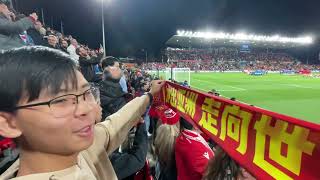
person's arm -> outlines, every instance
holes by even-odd
[[[147,106],[151,104],[152,99],[147,95],[143,95],[145,96],[138,97],[134,99],[128,103],[117,112],[106,118],[106,121],[99,123],[95,126],[95,139],[93,144],[90,148],[92,152],[99,154],[102,152],[102,147],[109,154],[119,147],[125,139],[130,129],[139,121],[141,116],[145,113]],[[150,93],[153,96],[160,92],[161,89],[164,84],[164,81],[153,81]]]
[[[95,65],[100,63],[100,60],[97,58],[92,58],[88,59],[80,58],[79,61],[81,64],[86,65]]]
[[[18,34],[29,29],[30,28],[34,27],[34,24],[31,18],[32,17],[26,17],[14,22],[3,18],[0,19],[0,32],[2,32],[10,34]]]
[[[99,55],[95,57],[91,57],[91,59],[90,59],[92,63],[97,64],[99,64],[101,62],[102,56],[103,55]]]
[[[106,148],[108,154],[110,154],[122,144],[131,128],[139,121],[141,116],[143,115],[146,110],[147,106],[149,105],[150,101],[149,97],[145,95],[140,98],[137,98],[127,104],[117,112],[106,118],[106,121],[103,122],[99,124],[97,124],[97,127],[101,127],[106,132],[104,132],[108,138],[106,142],[105,140],[105,150]]]
[[[139,125],[138,125],[133,144],[133,147],[126,153],[119,154],[113,157],[113,155],[110,159],[114,169],[117,175],[118,179],[123,179],[137,172],[142,169],[145,164],[147,153],[148,145],[147,143],[148,139],[145,125],[144,123]]]

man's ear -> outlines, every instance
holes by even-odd
[[[21,136],[22,132],[18,127],[16,121],[16,120],[12,114],[4,112],[0,112],[0,135],[7,138],[16,138],[20,136]]]

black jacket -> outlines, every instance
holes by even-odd
[[[27,30],[27,34],[31,37],[35,45],[47,46],[47,44],[48,44],[46,40],[44,40],[42,35],[35,29],[32,28],[32,29]]]
[[[101,105],[102,109],[102,115],[103,119],[116,112],[126,104],[126,100],[125,95],[127,94],[123,92],[118,80],[108,79],[102,80],[104,81],[99,82],[100,96]]]
[[[160,166],[160,174],[157,180],[177,180],[177,173],[176,166],[174,165],[170,167],[161,167],[161,164]]]
[[[60,47],[60,50],[68,54],[69,54],[69,51],[68,53],[67,48]]]
[[[81,70],[81,71],[85,78],[88,82],[98,82],[99,80],[99,79],[95,73],[95,69],[94,66],[100,63],[101,58],[100,56],[98,57],[93,57],[89,59],[88,59],[85,57],[79,57],[79,63]]]
[[[134,174],[143,168],[145,164],[148,148],[148,139],[145,124],[143,123],[144,124],[139,124],[137,127],[133,144],[133,147],[125,153],[121,153],[117,152],[113,153],[110,157],[110,159],[118,179],[122,179],[127,178]]]

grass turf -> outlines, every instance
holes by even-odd
[[[284,114],[304,120],[320,124],[320,79],[305,77],[298,75],[291,75],[289,76],[277,74],[270,74],[263,76],[252,76],[242,73],[191,73],[191,87],[204,91],[208,91],[215,88],[222,96],[229,97],[234,97],[239,101],[240,101],[283,114]],[[183,72],[180,76],[187,76]],[[183,77],[178,77],[182,81]]]

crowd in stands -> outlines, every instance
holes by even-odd
[[[232,71],[255,70],[278,71],[285,70],[289,70],[298,71],[302,69],[316,70],[320,70],[320,65],[309,65],[303,64],[293,57],[286,53],[280,52],[266,52],[266,50],[257,49],[253,49],[249,52],[241,52],[238,48],[224,47],[219,48],[205,49],[178,49],[168,48],[166,52],[168,59],[169,64],[156,63],[152,63],[144,64],[143,67],[147,70],[163,69],[171,67],[174,63],[174,67],[181,68],[189,68],[196,71]]]
[[[37,14],[33,13],[28,16],[17,12],[8,5],[5,0],[1,0],[0,3],[0,51],[25,46],[30,46],[39,45],[46,46],[52,48],[61,50],[69,55],[78,61],[80,55],[76,51],[81,47],[87,51],[86,57],[97,57],[98,55],[103,53],[102,49],[95,50],[90,48],[86,45],[80,44],[75,38],[70,35],[65,35],[49,27],[45,27],[40,21]]]

